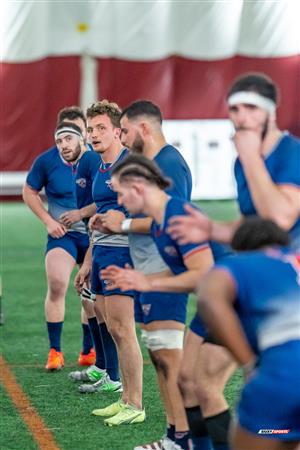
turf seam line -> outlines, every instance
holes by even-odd
[[[1,355],[0,357],[0,379],[8,394],[36,442],[41,450],[60,450],[55,440],[53,435],[46,425],[45,423],[36,410],[31,404],[28,398],[17,381],[8,364]]]

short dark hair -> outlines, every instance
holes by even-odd
[[[151,184],[158,186],[159,188],[163,190],[171,186],[171,180],[163,176],[161,171],[155,162],[150,160],[142,155],[134,154],[135,155],[130,155],[125,158],[119,163],[115,165],[112,171],[112,176],[117,175],[121,183],[124,181],[128,181],[134,178],[141,178],[146,180]]]
[[[78,127],[75,123],[64,121],[62,121],[57,125],[55,129],[55,133],[61,129],[66,127],[69,128],[73,129],[78,133],[79,133],[82,138],[82,131],[79,126]]]
[[[125,116],[129,119],[132,119],[141,116],[146,116],[151,117],[155,119],[161,124],[162,124],[162,114],[158,106],[152,102],[148,100],[139,100],[134,102],[124,109],[121,115],[121,118]]]
[[[82,119],[85,125],[87,124],[86,117],[83,111],[80,107],[76,106],[69,106],[71,107],[66,107],[62,109],[58,112],[57,121],[57,125],[61,122],[71,120]]]
[[[229,90],[227,95],[227,99],[233,94],[237,92],[244,91],[254,92],[259,94],[273,101],[277,104],[279,95],[278,88],[271,78],[266,75],[262,73],[248,73],[236,79],[233,83]]]
[[[267,246],[277,245],[280,246],[287,246],[289,243],[289,235],[271,220],[255,217],[246,219],[236,231],[233,237],[231,244],[234,250],[241,251],[255,250]]]
[[[105,114],[109,117],[112,124],[115,128],[120,128],[120,124],[121,110],[117,103],[111,102],[110,103],[107,99],[103,99],[103,100],[95,102],[91,106],[87,108],[87,118],[93,118],[99,115],[105,115]]]

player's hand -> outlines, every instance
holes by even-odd
[[[80,221],[81,220],[80,211],[78,210],[73,210],[63,213],[60,217],[60,222],[65,226],[69,228],[75,223]]]
[[[77,273],[74,280],[74,286],[78,294],[80,295],[84,286],[88,288],[89,288],[90,284],[90,280],[91,266],[86,264],[83,264]]]
[[[89,229],[93,231],[96,230],[101,232],[102,233],[111,234],[111,231],[103,225],[102,221],[103,215],[104,214],[96,214],[92,216],[89,221]]]
[[[258,129],[241,128],[236,131],[232,139],[234,143],[242,165],[249,164],[254,164],[258,157],[261,158],[262,150],[262,138],[261,136],[262,130]]]
[[[151,284],[147,276],[140,272],[132,269],[129,265],[126,265],[124,269],[114,265],[111,265],[101,271],[100,275],[103,280],[107,283],[107,289],[110,290],[118,288],[122,291],[132,290],[136,290],[140,292],[147,292],[151,291]]]
[[[124,213],[120,211],[114,210],[108,210],[107,212],[102,215],[102,224],[112,232],[117,233],[123,232],[122,231],[121,226],[122,222],[126,217]]]
[[[83,287],[80,294],[80,297],[82,301],[88,301],[94,303],[96,299],[96,295],[88,288],[87,287]]]
[[[53,219],[50,219],[46,226],[48,234],[53,238],[59,238],[63,237],[66,233],[67,231],[66,227],[62,224]]]
[[[173,239],[177,241],[180,245],[184,245],[190,243],[196,243],[208,240],[211,238],[212,226],[212,221],[205,215],[198,210],[191,206],[187,204],[183,206],[188,215],[173,216],[169,219],[168,224],[167,231]]]

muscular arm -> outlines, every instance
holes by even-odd
[[[61,237],[65,234],[66,230],[64,226],[51,217],[45,208],[38,192],[30,187],[29,185],[25,184],[23,190],[23,200],[27,205],[39,219],[43,222],[46,227],[48,232],[52,237],[57,238]]]
[[[252,160],[243,165],[244,171],[255,207],[259,215],[264,218],[271,219],[284,229],[289,230],[294,224],[300,214],[300,190],[295,187],[289,186],[280,186],[275,184],[271,178],[266,168],[264,161],[257,154],[252,155]]]
[[[104,226],[110,230],[115,233],[122,233],[122,227],[121,229],[122,222],[125,218],[125,214],[120,211],[110,210],[102,215],[102,222],[103,226]],[[129,233],[143,233],[147,234],[150,233],[150,229],[152,221],[152,218],[135,218],[131,220]]]
[[[84,218],[88,218],[92,216],[96,213],[96,205],[97,204],[93,203],[91,204],[86,206],[80,209],[72,210],[66,212],[61,215],[60,218],[63,224],[67,227],[71,227],[74,223],[78,222]]]
[[[198,312],[205,322],[212,333],[217,339],[221,343],[230,351],[239,364],[244,365],[255,360],[255,356],[246,338],[238,317],[233,308],[233,303],[236,295],[234,283],[230,276],[227,272],[216,269],[209,273],[199,285],[198,290]]]

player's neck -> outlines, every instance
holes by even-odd
[[[159,190],[160,191],[154,191],[149,195],[147,200],[145,202],[145,214],[146,214],[152,217],[158,224],[162,224],[164,220],[165,215],[165,211],[166,205],[170,197],[163,191]]]
[[[153,160],[160,151],[166,144],[166,140],[162,134],[161,134],[154,136],[149,138],[149,139],[145,144],[143,151],[143,155],[148,158],[148,159]]]
[[[121,151],[123,147],[120,141],[118,140],[119,141],[116,140],[105,152],[101,154],[101,157],[104,163],[113,163],[117,158]]]

